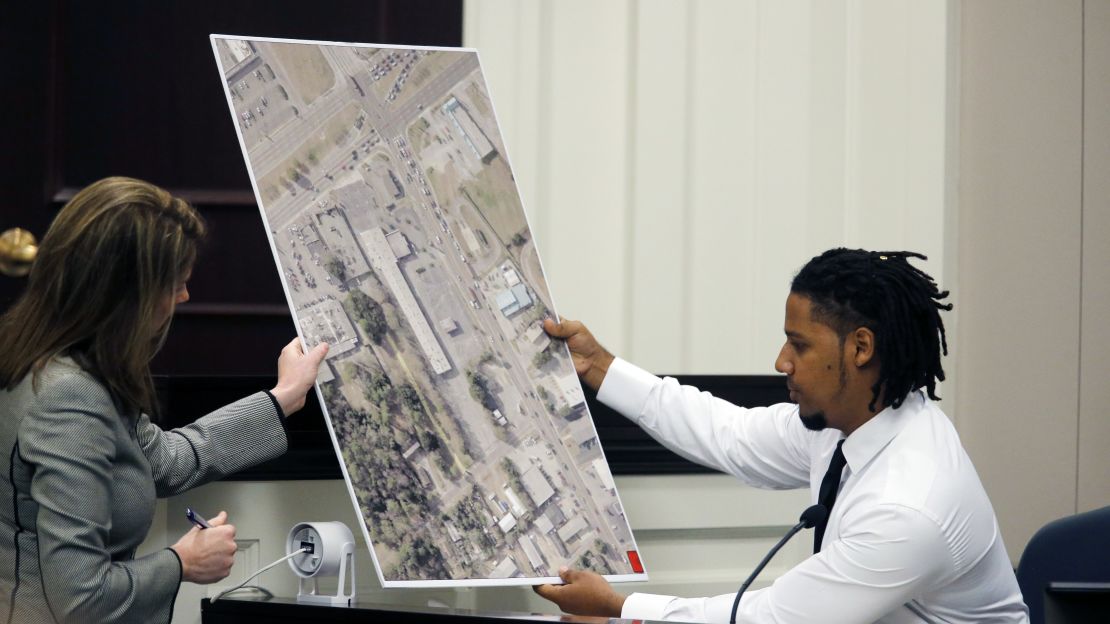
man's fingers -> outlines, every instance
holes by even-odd
[[[558,338],[568,338],[580,330],[581,324],[580,322],[564,319],[560,323],[550,318],[546,318],[542,324],[546,332],[551,335]]]
[[[560,588],[549,584],[545,584],[533,586],[534,592],[545,599],[556,603],[556,597]]]
[[[542,597],[554,601],[557,595],[566,588],[566,585],[561,585],[546,584],[533,586],[534,591]],[[570,584],[577,571],[562,565],[558,570],[558,574],[561,580],[566,584]]]
[[[560,336],[561,328],[559,323],[550,318],[545,318],[542,323],[543,329],[550,335],[558,337]]]
[[[565,616],[560,617],[560,622],[573,622],[579,624],[609,624],[611,618],[604,616],[563,615]]]
[[[559,594],[567,588],[566,585],[545,584],[533,586],[533,589],[537,594],[546,599],[557,603]],[[558,573],[563,582],[569,584],[575,571],[564,566],[559,569]]]
[[[209,520],[209,525],[214,527],[216,526],[220,526],[226,523],[228,517],[226,511],[220,511],[217,516]]]

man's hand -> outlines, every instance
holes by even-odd
[[[581,322],[572,320],[564,320],[558,323],[551,319],[545,319],[543,323],[544,330],[553,337],[565,340],[570,351],[575,369],[582,381],[596,392],[600,387],[614,356],[600,345],[589,330]]]
[[[620,618],[626,597],[616,592],[602,576],[590,571],[571,569],[564,567],[559,570],[560,578],[564,581],[565,585],[541,585],[532,587],[538,595],[554,603],[564,612],[577,615],[598,616],[613,618]]]

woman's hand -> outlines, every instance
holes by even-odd
[[[210,528],[206,529],[194,527],[171,547],[178,554],[182,567],[182,580],[200,584],[209,584],[224,579],[229,575],[237,548],[235,540],[235,527],[227,523],[227,514],[222,510],[217,517],[209,520]]]
[[[278,360],[278,382],[271,392],[280,405],[286,418],[299,410],[304,406],[307,392],[312,388],[317,377],[319,367],[328,352],[327,343],[320,343],[306,354],[302,350],[300,338],[295,338],[283,348]]]

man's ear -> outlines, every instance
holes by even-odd
[[[873,331],[866,327],[859,327],[850,335],[849,339],[855,348],[855,354],[853,358],[853,362],[857,368],[861,368],[865,366],[876,357],[876,353],[875,336]]]

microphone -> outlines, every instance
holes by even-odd
[[[742,596],[746,590],[775,554],[800,530],[811,528],[826,521],[829,511],[824,505],[817,504],[809,507],[802,513],[799,520],[768,553],[756,567],[737,592],[731,611],[730,624],[735,624],[737,609]]]

